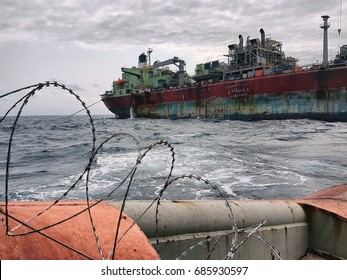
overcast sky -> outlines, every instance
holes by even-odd
[[[196,64],[214,59],[226,60],[223,55],[228,53],[227,45],[238,42],[238,34],[251,38],[260,37],[259,29],[263,28],[266,34],[283,43],[283,49],[287,55],[298,58],[301,65],[322,60],[322,30],[319,26],[323,23],[321,15],[330,15],[329,44],[329,58],[333,58],[337,53],[339,45],[347,44],[347,3],[342,6],[341,34],[340,41],[338,35],[338,0],[194,0],[122,0],[0,0],[0,9],[2,13],[0,20],[0,95],[19,88],[48,80],[61,82],[70,87],[89,105],[100,100],[100,94],[111,89],[112,80],[121,76],[120,67],[137,65],[138,55],[147,51],[148,47],[153,47],[152,60],[164,60],[176,56],[186,61],[188,73],[193,73]],[[81,108],[75,99],[63,92],[52,90],[44,90],[36,95],[23,112],[28,115],[39,114],[72,114]],[[10,97],[0,99],[0,115],[4,114],[21,95],[17,94]],[[92,114],[110,114],[103,103],[91,107]]]

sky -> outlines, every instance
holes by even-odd
[[[300,65],[307,65],[322,60],[323,30],[319,27],[323,22],[321,15],[329,15],[329,59],[335,57],[340,45],[347,44],[347,4],[342,3],[341,19],[339,24],[338,0],[207,0],[84,0],[0,0],[0,9],[2,13],[0,20],[0,96],[8,92],[24,87],[46,81],[56,81],[69,87],[84,100],[87,105],[100,101],[100,95],[111,89],[112,81],[121,77],[120,67],[137,66],[139,55],[152,47],[152,61],[169,59],[175,56],[185,60],[187,72],[192,75],[196,64],[217,59],[225,62],[229,44],[238,42],[238,37],[240,33],[245,38],[260,38],[259,29],[263,28],[268,36],[283,43],[283,49],[287,56],[298,58]],[[70,115],[82,109],[77,100],[68,93],[51,88],[38,91],[24,108],[23,115]],[[8,110],[27,91],[0,98],[0,116],[5,114]],[[92,115],[111,114],[101,102],[90,107]],[[337,31],[341,27],[340,37]]]

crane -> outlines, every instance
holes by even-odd
[[[184,69],[185,65],[185,61],[180,59],[177,57],[172,57],[174,58],[164,61],[160,62],[156,62],[152,65],[155,67],[159,67],[172,64],[177,66],[179,69],[178,73],[179,77],[179,84],[180,86],[184,85],[184,77],[185,71]]]

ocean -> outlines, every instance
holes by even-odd
[[[7,117],[0,125],[0,201],[4,201],[6,181],[8,188],[8,197],[11,201],[34,200],[85,199],[88,195],[90,199],[123,199],[127,193],[127,199],[153,199],[164,189],[162,199],[219,199],[222,193],[227,199],[262,199],[303,197],[328,187],[346,183],[347,173],[347,123],[318,121],[305,119],[285,120],[271,120],[251,122],[222,120],[189,119],[179,120],[157,119],[117,119],[112,116],[92,116],[95,129],[95,140],[93,135],[92,126],[88,116],[79,115],[71,117],[57,116],[21,116],[13,131],[15,117]],[[9,147],[9,142],[12,131],[14,137]],[[9,148],[10,146],[9,164],[7,161]]]

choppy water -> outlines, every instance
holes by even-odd
[[[240,199],[281,198],[301,197],[330,186],[346,183],[347,179],[347,123],[333,123],[309,120],[288,120],[249,122],[235,121],[216,121],[199,119],[181,120],[163,120],[137,119],[119,120],[109,116],[94,116],[96,132],[96,146],[114,133],[129,133],[140,143],[142,154],[152,144],[160,140],[167,140],[174,148],[174,167],[172,177],[189,174],[199,176],[208,180],[226,194],[227,198]],[[41,116],[39,117],[21,117],[14,132],[9,170],[9,199],[14,200],[46,200],[57,199],[72,186],[83,172],[89,161],[93,142],[90,123],[87,116],[76,116],[68,118],[60,116]],[[126,177],[136,163],[139,152],[136,142],[130,135],[120,135],[107,142],[94,159],[89,177],[89,193],[91,198],[96,199],[101,198],[116,188]],[[155,197],[163,186],[170,171],[172,160],[171,150],[166,145],[159,145],[151,149],[138,166],[129,194],[129,199],[149,199]],[[218,197],[217,192],[209,185],[196,179],[180,179],[170,185],[162,198],[175,199],[209,199]],[[8,117],[0,125],[0,201],[5,199],[5,180],[8,143],[12,129],[14,117]],[[86,199],[86,174],[69,193],[66,199]],[[129,179],[111,195],[111,199],[122,199]]]

